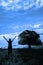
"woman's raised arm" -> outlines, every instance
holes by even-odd
[[[12,39],[12,43],[16,37],[16,36]]]
[[[4,37],[6,36],[3,36],[3,37],[7,42],[9,41]]]

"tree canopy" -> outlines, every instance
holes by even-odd
[[[23,31],[23,32],[19,34],[18,39],[18,43],[22,45],[28,44],[29,45],[41,45],[42,44],[40,39],[40,35],[36,32],[34,31],[27,30]]]

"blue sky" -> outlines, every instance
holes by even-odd
[[[18,36],[24,30],[28,29],[28,30],[35,30],[38,33],[40,34],[40,33],[43,33],[43,0],[0,0],[0,46],[1,48],[7,47],[8,45],[7,42],[3,39],[3,36],[4,36],[8,39],[11,37],[11,38],[14,38],[15,37],[15,35]],[[18,41],[18,37],[14,41],[12,45],[13,45],[13,47],[15,47],[14,45],[17,45],[16,47],[23,47],[23,46],[20,46],[20,45],[19,46],[17,42]],[[42,37],[43,38],[43,35],[40,36],[41,37],[41,39],[43,41]],[[25,47],[25,46],[24,47]]]

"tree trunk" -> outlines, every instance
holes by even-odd
[[[31,48],[31,45],[29,45],[29,48]]]

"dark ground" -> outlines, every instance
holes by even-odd
[[[30,49],[27,48],[23,49],[13,49],[12,52],[12,58],[11,56],[9,60],[8,57],[8,53],[7,55],[8,50],[6,49],[0,49],[0,65],[43,65],[43,49]]]

